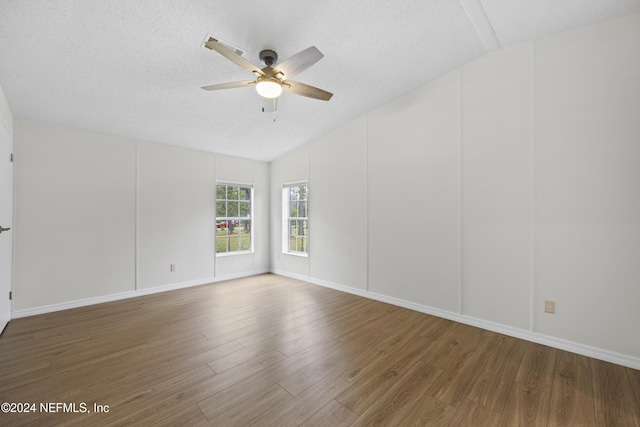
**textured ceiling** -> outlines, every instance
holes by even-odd
[[[640,13],[640,0],[352,0],[299,1],[145,0],[0,0],[0,82],[15,116],[94,131],[268,161],[318,137],[363,114],[491,50],[621,16]],[[261,113],[261,100],[252,87],[206,92],[200,86],[249,79],[253,76],[218,54],[202,47],[202,41],[208,33],[245,51],[245,57],[259,66],[258,52],[267,48],[277,51],[280,61],[314,44],[326,57],[293,79],[335,93],[329,103],[283,93],[276,114]]]

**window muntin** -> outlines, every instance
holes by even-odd
[[[283,188],[283,216],[285,219],[283,233],[283,252],[300,255],[307,256],[309,251],[309,193],[308,184],[304,183],[288,185]]]
[[[253,190],[251,186],[232,184],[218,184],[216,188],[216,255],[249,252],[253,252],[252,215],[252,200]]]

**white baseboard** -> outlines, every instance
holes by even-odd
[[[14,319],[103,303],[207,284],[272,272],[279,275],[292,278],[314,284],[417,311],[510,336],[564,350],[631,368],[640,370],[640,358],[630,356],[547,335],[509,326],[412,302],[360,289],[342,285],[306,276],[275,269],[261,269],[242,273],[213,277],[120,293],[71,301],[67,302],[13,311],[10,318]]]
[[[630,356],[539,333],[534,332],[497,323],[420,304],[360,289],[337,284],[314,278],[284,271],[272,269],[272,273],[345,292],[413,310],[506,335],[593,358],[640,370],[640,358]]]
[[[261,274],[270,273],[269,269],[252,270],[253,271],[221,276],[205,278],[184,282],[148,288],[144,288],[132,291],[82,299],[66,302],[13,311],[10,318],[14,319],[31,316],[86,306],[125,299],[191,287],[245,277]]]

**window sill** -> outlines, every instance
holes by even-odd
[[[255,252],[251,251],[235,251],[233,252],[226,252],[216,253],[215,257],[225,257],[239,255],[253,254]]]
[[[308,253],[296,252],[281,252],[285,255],[289,255],[299,257],[307,258],[309,257]]]

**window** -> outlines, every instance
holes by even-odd
[[[285,185],[283,189],[283,216],[284,220],[283,229],[283,252],[300,255],[307,256],[309,247],[309,231],[308,224],[309,192],[307,183]]]
[[[225,254],[243,252],[250,252],[253,250],[252,241],[252,229],[251,225],[252,215],[252,196],[253,191],[252,186],[227,184],[218,184],[216,191],[216,254]]]

